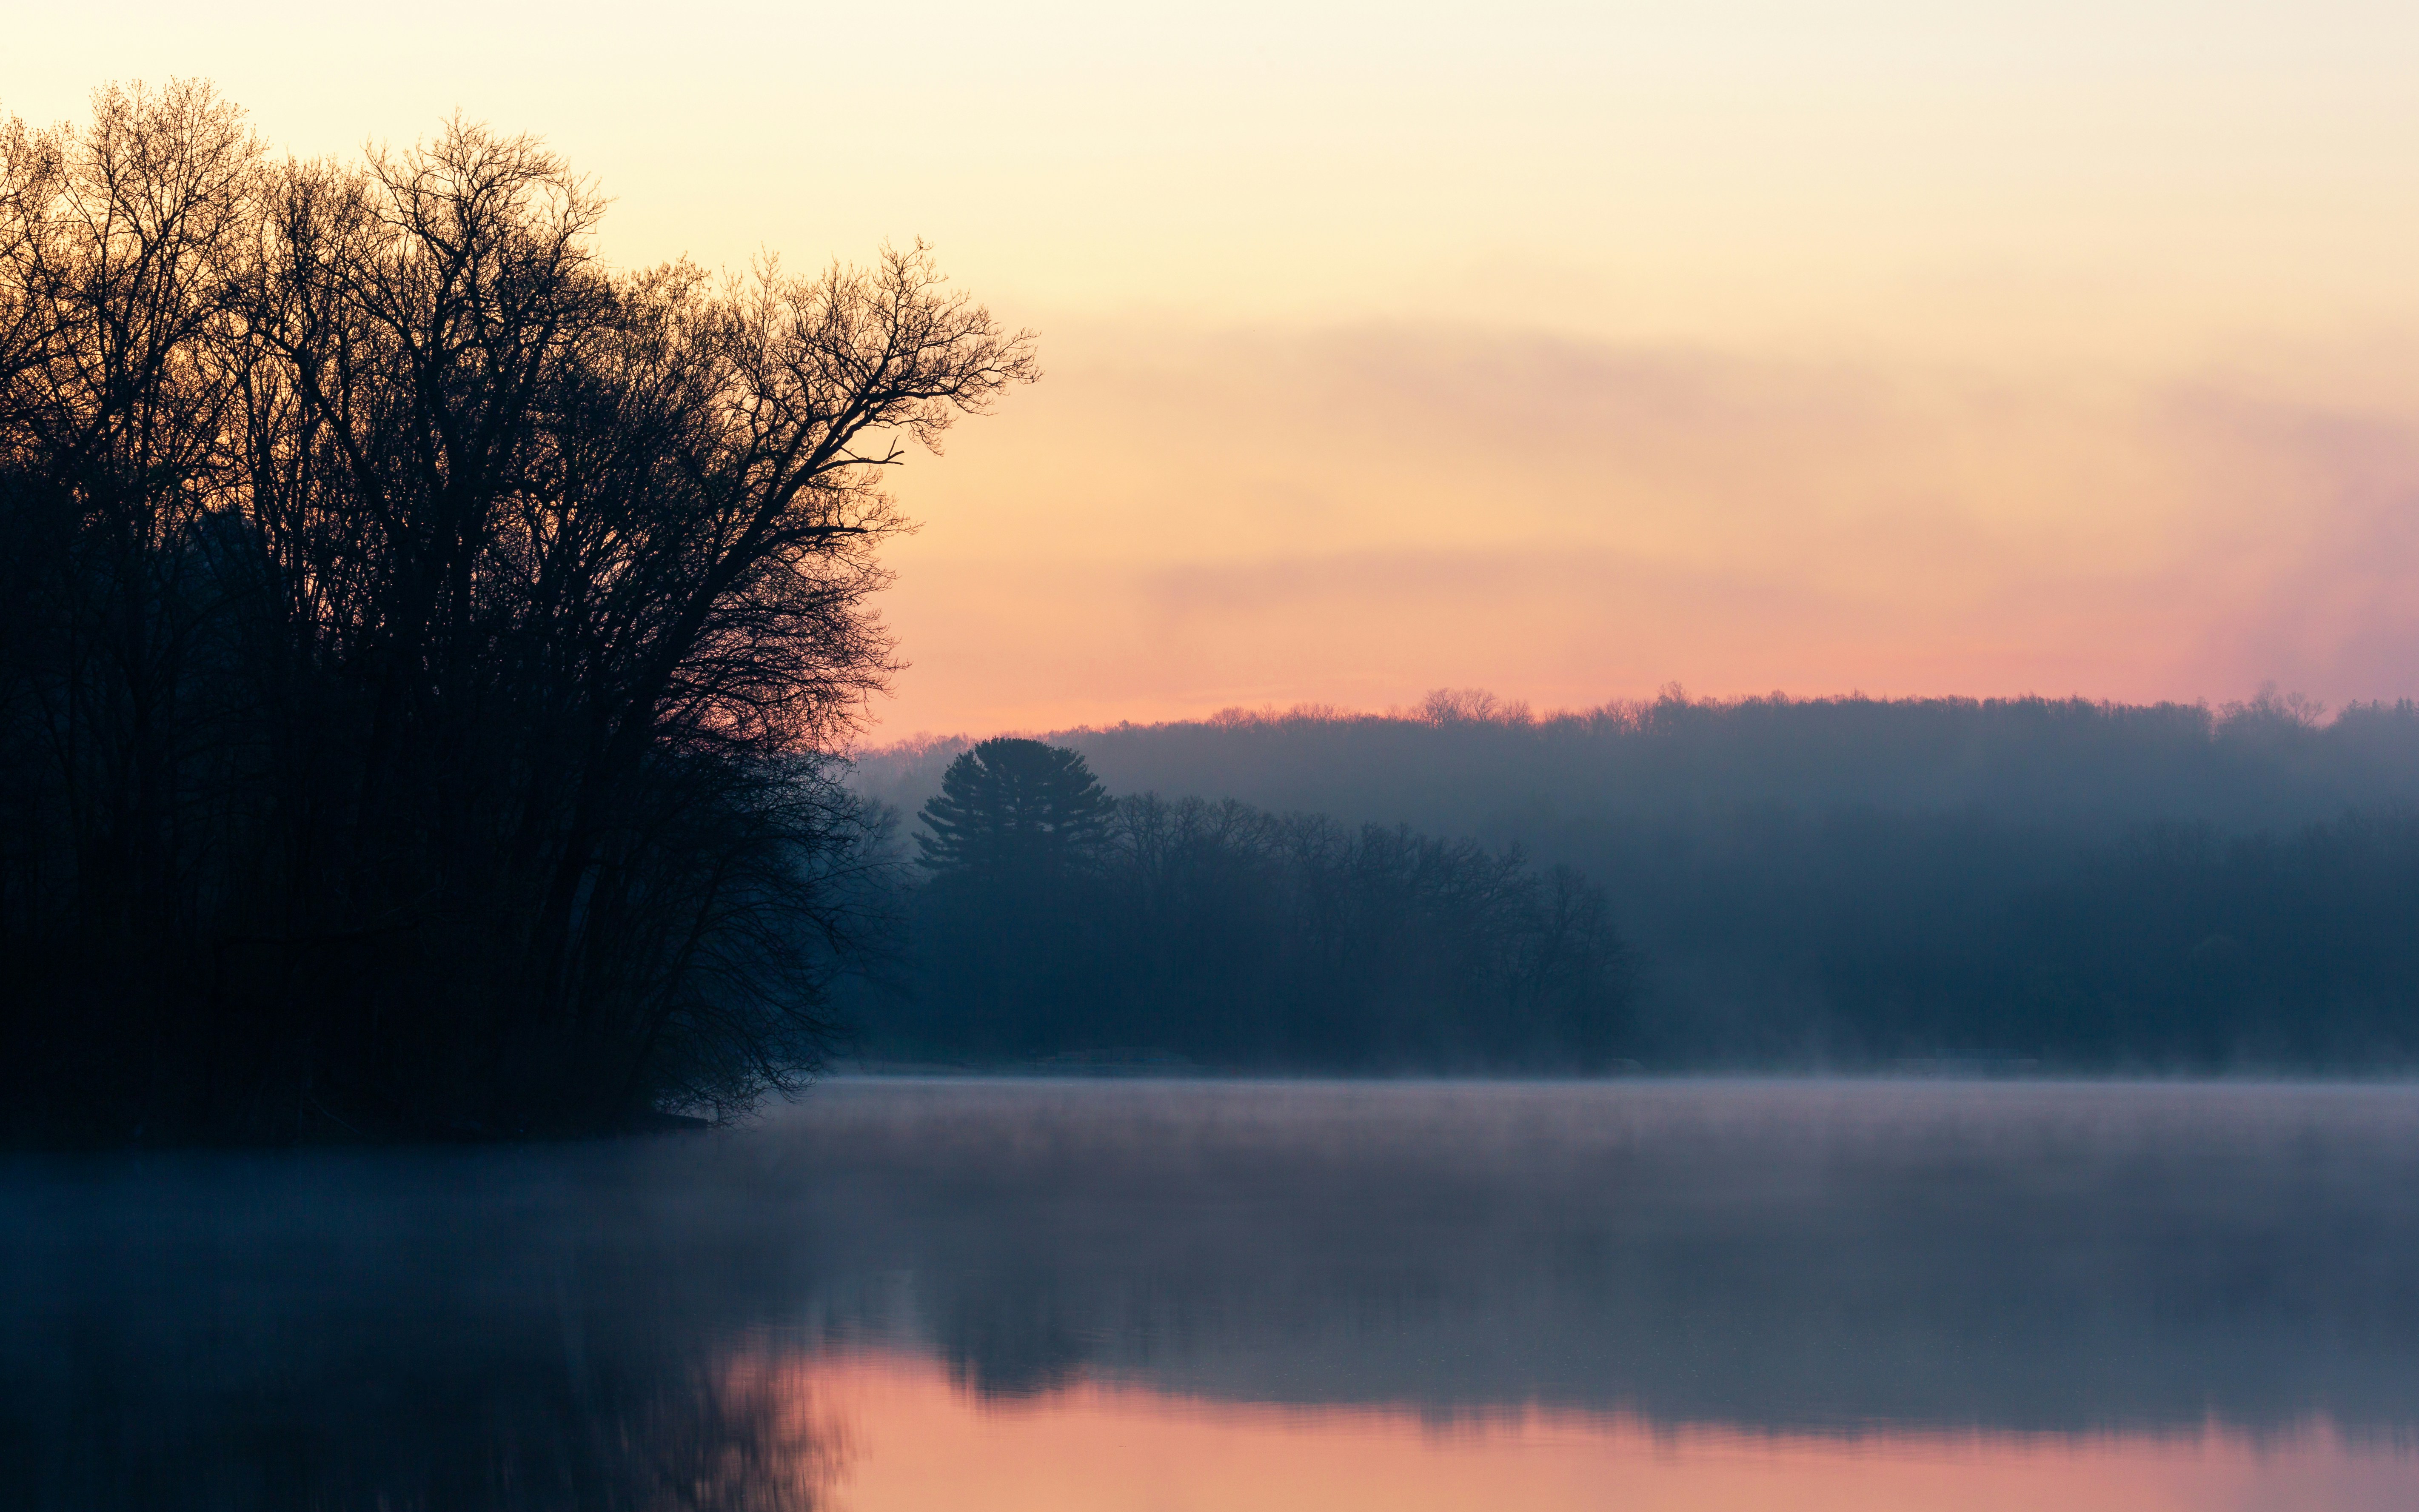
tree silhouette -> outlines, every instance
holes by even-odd
[[[999,737],[982,741],[956,758],[944,774],[942,792],[924,806],[920,815],[931,833],[917,835],[921,865],[932,871],[1064,870],[1090,856],[1104,836],[1115,805],[1077,751],[1028,739]]]
[[[957,758],[925,863],[936,872],[913,899],[912,975],[871,1028],[872,1043],[909,1058],[1000,1058],[1141,1046],[1214,1066],[1363,1071],[1597,1071],[1626,1053],[1634,1037],[1631,953],[1612,925],[1602,892],[1567,869],[1535,869],[1516,850],[1200,799],[1138,795],[1115,799],[1097,844],[1085,843],[1079,863],[1050,868],[1031,858],[1039,846],[998,843],[1017,817],[999,773],[1022,757],[1087,810],[1093,786],[1075,753],[1020,740]]]
[[[362,162],[277,161],[207,85],[100,91],[88,129],[0,122],[0,952],[29,1011],[0,1015],[0,1138],[285,1140],[317,1130],[490,1135],[605,1127],[659,1105],[736,1104],[814,1064],[829,978],[857,928],[870,831],[829,762],[895,663],[871,598],[888,579],[878,548],[905,526],[884,474],[1036,371],[1030,342],[948,286],[921,244],[798,278],[770,260],[731,280],[684,263],[625,272],[596,255],[597,189],[538,143],[456,119],[431,140]]]

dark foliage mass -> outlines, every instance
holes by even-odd
[[[716,279],[682,263],[631,274],[604,267],[590,243],[605,200],[539,145],[456,121],[429,144],[353,165],[274,160],[207,86],[101,92],[85,129],[0,128],[0,924],[9,996],[0,1119],[20,1138],[278,1139],[314,1132],[494,1133],[593,1127],[653,1106],[742,1102],[812,1061],[869,837],[825,759],[892,661],[866,596],[886,580],[874,551],[901,526],[878,471],[1032,370],[1029,344],[944,287],[920,248],[858,270]]]
[[[2356,704],[2327,719],[2304,702],[2270,696],[2224,709],[2039,700],[1691,700],[1678,696],[1541,718],[1477,694],[1439,694],[1417,711],[1376,717],[1320,711],[1062,733],[1110,785],[1335,815],[1334,826],[1400,825],[1510,847],[1582,874],[1641,952],[1641,983],[1616,1054],[1660,1065],[1853,1065],[1958,1055],[2078,1067],[2364,1069],[2419,1062],[2419,706]],[[919,800],[956,742],[862,758],[857,781],[895,804]]]
[[[922,808],[923,832],[917,836],[921,866],[944,873],[970,869],[991,872],[1017,871],[1047,874],[1064,871],[1096,853],[1106,836],[1115,806],[1077,752],[1035,741],[1002,737],[981,742],[952,764],[943,775],[942,791]]]
[[[926,882],[914,895],[906,977],[868,1008],[870,1047],[893,1055],[988,1059],[1152,1050],[1211,1066],[1344,1069],[1600,1069],[1625,1051],[1630,962],[1599,893],[1566,868],[1534,870],[1518,852],[1302,815],[1279,816],[1232,801],[1106,796],[1078,753],[1030,740],[994,739],[959,754],[923,811]]]

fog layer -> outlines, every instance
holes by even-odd
[[[21,1162],[0,1175],[0,1219],[17,1239],[0,1257],[0,1414],[14,1472],[38,1506],[764,1506],[804,1495],[846,1433],[763,1393],[749,1362],[836,1349],[893,1348],[938,1356],[972,1392],[1016,1397],[1085,1378],[1242,1402],[1385,1404],[1448,1418],[1539,1404],[1685,1424],[1793,1431],[2283,1432],[2322,1418],[2358,1439],[2419,1429],[2419,1287],[2404,1258],[2419,1244],[2419,1094],[2407,1088],[1872,1083],[1221,1084],[839,1082],[756,1130],[685,1140],[503,1150]]]

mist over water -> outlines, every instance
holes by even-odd
[[[2033,1454],[2224,1439],[2349,1455],[2400,1494],[2418,1494],[2419,1090],[2404,1086],[1796,1082],[1340,1084],[878,1080],[831,1083],[755,1128],[705,1137],[500,1150],[19,1161],[5,1176],[7,1451],[40,1506],[852,1506],[919,1434],[899,1396],[817,1390],[818,1370],[870,1359],[934,1375],[933,1401],[988,1401],[1053,1422],[1110,1399],[1179,1420],[1271,1404],[1319,1413],[1482,1427],[1533,1420],[1859,1443],[1885,1460],[1908,1435],[2029,1436]]]

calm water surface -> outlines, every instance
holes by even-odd
[[[2419,1088],[1819,1082],[1380,1085],[841,1081],[738,1134],[535,1149],[17,1162],[0,1169],[0,1503],[45,1507],[1090,1509],[1324,1508],[2406,1508],[2419,1505]]]

